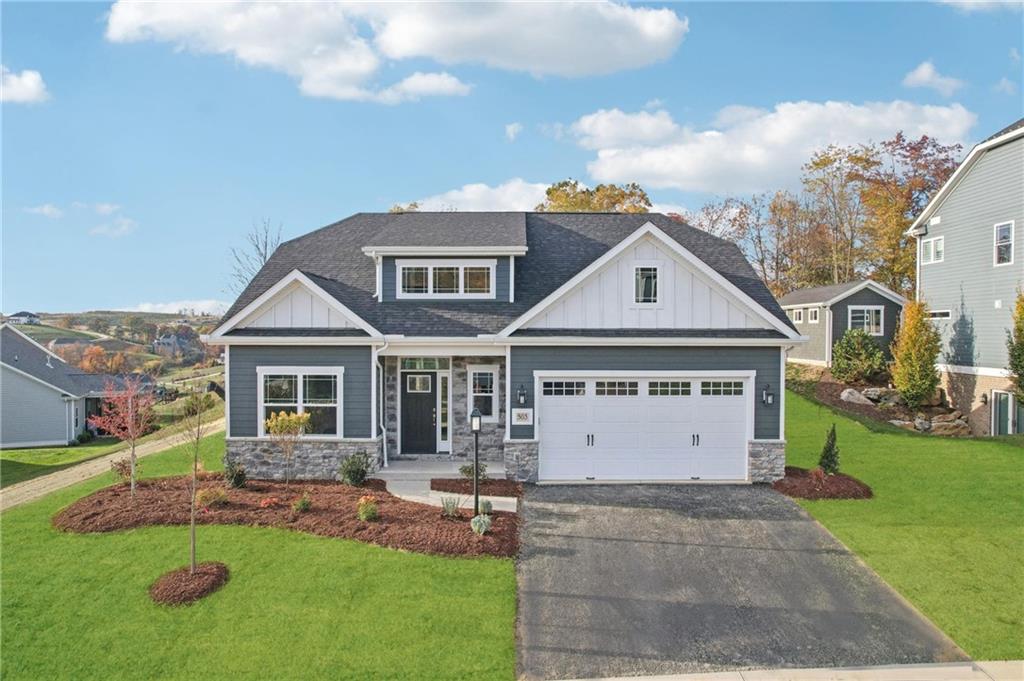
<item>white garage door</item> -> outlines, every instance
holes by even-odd
[[[747,379],[734,377],[635,377],[591,378],[546,376],[540,379],[537,415],[540,444],[539,480],[644,480],[746,480],[748,428],[752,402]]]

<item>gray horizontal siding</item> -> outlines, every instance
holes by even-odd
[[[495,274],[496,296],[495,301],[509,302],[509,288],[510,268],[509,257],[502,256],[494,258],[484,258],[484,260],[496,260]],[[382,263],[382,283],[383,293],[382,298],[384,302],[409,302],[408,299],[396,300],[396,257],[384,257]],[[460,261],[464,260],[468,262],[477,259],[471,258],[456,258]],[[416,258],[401,257],[400,260],[415,260]],[[437,256],[425,260],[438,260]],[[467,304],[473,302],[473,300],[466,300]],[[421,303],[423,301],[411,301]]]
[[[508,389],[513,396],[521,384],[527,392],[527,407],[534,408],[533,371],[541,370],[587,371],[591,370],[626,371],[707,371],[752,370],[756,372],[755,383],[758,393],[767,383],[778,396],[782,363],[780,350],[776,347],[645,347],[641,348],[596,346],[592,347],[513,347],[511,353],[511,378]],[[755,437],[759,439],[775,439],[779,437],[779,412],[782,401],[777,397],[774,405],[768,407],[755,398]],[[530,439],[534,437],[534,427],[512,425],[511,432],[512,439]]]
[[[939,361],[951,364],[1004,369],[1007,363],[1005,333],[1010,326],[1015,292],[1024,282],[1024,138],[987,151],[934,212],[941,220],[940,225],[928,226],[928,232],[923,238],[944,237],[944,262],[920,265],[920,297],[933,310],[950,310],[951,320],[937,324],[942,336],[943,351]],[[994,224],[1014,220],[1014,261],[1012,265],[996,267],[993,263]]]
[[[799,333],[810,338],[807,343],[794,346],[789,352],[789,358],[815,360],[824,362],[826,358],[827,338],[828,334],[827,311],[824,307],[816,306],[806,306],[798,309],[803,309],[803,323],[793,323]],[[808,311],[813,308],[819,309],[819,322],[814,324],[808,322]],[[792,316],[793,310],[785,310]]]
[[[895,337],[902,312],[902,306],[870,289],[862,289],[832,306],[833,343],[838,342],[849,328],[849,308],[857,306],[873,306],[880,305],[884,306],[883,329],[883,335],[873,338],[882,350],[883,354],[887,360],[891,359],[891,345]]]
[[[343,424],[345,438],[368,438],[371,433],[371,350],[369,346],[348,346],[344,347],[326,346],[234,346],[229,350],[230,431],[231,437],[254,437],[258,435],[257,422],[258,415],[257,366],[305,366],[344,367],[343,388]]]
[[[51,442],[66,443],[68,439],[68,407],[60,392],[39,383],[5,367],[0,367],[0,447],[14,447],[30,443]]]

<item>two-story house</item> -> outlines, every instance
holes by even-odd
[[[1007,342],[1015,299],[1024,284],[1024,118],[975,146],[909,229],[917,241],[917,298],[927,303],[933,321],[942,333],[942,349],[938,368],[951,403],[966,415],[975,434],[1001,434],[1024,432],[1024,405],[1018,404],[1009,388]]]
[[[662,215],[495,212],[358,214],[281,245],[205,341],[226,347],[227,457],[244,464],[252,477],[278,477],[282,472],[280,457],[263,429],[268,413],[283,411],[310,413],[310,424],[295,455],[293,470],[299,478],[333,478],[343,458],[362,449],[385,463],[396,457],[442,456],[462,459],[472,455],[474,442],[469,416],[481,412],[480,455],[503,463],[508,476],[530,481],[772,481],[784,474],[784,370],[786,349],[804,341],[736,245]]]

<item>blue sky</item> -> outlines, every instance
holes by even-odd
[[[240,243],[253,221],[281,223],[288,239],[356,212],[385,210],[395,202],[424,201],[429,208],[529,209],[546,183],[572,176],[586,183],[640,181],[660,208],[697,209],[707,198],[796,186],[801,161],[817,146],[883,139],[899,129],[970,145],[1021,116],[1022,18],[1019,6],[916,3],[810,4],[749,3],[533,5],[328,6],[3,3],[2,206],[2,310],[173,309],[183,300],[206,309],[228,300],[229,248]]]

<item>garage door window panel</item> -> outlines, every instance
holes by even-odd
[[[542,385],[542,394],[546,396],[584,396],[586,393],[586,386],[585,382],[579,381],[545,381]]]
[[[689,396],[691,393],[691,384],[687,381],[651,381],[648,385],[648,396]]]
[[[638,381],[597,381],[595,387],[595,394],[598,396],[634,396],[638,395]]]
[[[743,396],[743,381],[703,381],[701,384],[701,395],[706,396]]]

